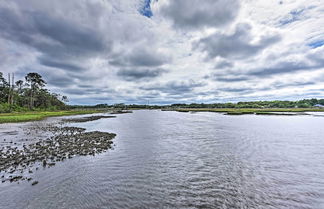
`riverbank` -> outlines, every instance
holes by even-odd
[[[314,108],[266,108],[262,109],[256,108],[176,108],[174,109],[162,109],[162,111],[192,112],[216,112],[231,115],[255,114],[260,115],[278,115],[278,113],[282,113],[279,115],[297,115],[289,113],[295,113],[304,115],[308,112],[324,112],[324,109]],[[100,113],[104,112],[111,111],[112,114],[117,114],[130,113],[133,111],[126,111],[107,109],[77,109],[79,110],[51,111],[27,112],[5,113],[0,113],[0,123],[12,123],[32,121],[42,120],[48,117],[56,117],[63,116],[80,115],[87,114]]]
[[[23,124],[13,132],[7,129],[7,135],[0,137],[0,178],[2,183],[11,182],[31,181],[32,186],[38,184],[31,175],[41,168],[48,168],[54,166],[59,162],[78,156],[96,155],[106,151],[112,147],[112,141],[116,134],[112,133],[97,131],[88,131],[84,128],[66,126],[71,122],[80,123],[97,120],[104,118],[115,118],[116,116],[95,115],[93,116],[55,120],[48,120],[37,123],[32,123],[27,126]],[[10,124],[3,124],[4,127]]]
[[[261,108],[263,109],[257,108],[240,108],[242,109],[236,108],[180,108],[178,109],[173,109],[173,111],[184,112],[213,112],[224,113],[229,115],[233,115],[254,114],[274,115],[278,115],[278,113],[282,113],[279,115],[293,115],[290,113],[306,114],[306,112],[324,112],[324,109],[314,108]]]
[[[55,111],[51,112],[51,111],[30,112],[26,112],[8,113],[1,113],[0,116],[0,124],[3,123],[13,123],[22,122],[33,121],[42,120],[48,117],[68,116],[75,115],[91,114],[95,113],[99,113],[107,111],[108,110],[97,110],[81,109],[79,110],[75,110]]]

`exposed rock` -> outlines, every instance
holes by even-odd
[[[38,181],[34,181],[34,183],[33,181],[31,185],[33,186],[39,183]]]

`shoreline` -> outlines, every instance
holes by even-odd
[[[324,112],[324,109],[314,108],[266,108],[262,109],[258,108],[175,108],[173,109],[161,109],[161,111],[165,111],[188,112],[208,112],[223,113],[226,115],[244,115],[248,114],[257,115],[308,115],[307,112]],[[116,110],[108,109],[98,110],[85,109],[81,110],[75,110],[53,111],[17,112],[11,113],[0,113],[0,124],[9,123],[16,123],[34,121],[38,121],[43,120],[49,117],[71,116],[76,115],[82,115],[100,113],[110,112],[112,114],[117,114],[130,113],[133,111],[124,110]]]
[[[24,112],[4,113],[0,113],[0,124],[9,123],[16,123],[34,121],[38,121],[43,120],[49,117],[71,116],[76,115],[82,115],[100,113],[104,113],[110,111],[106,109],[104,110],[93,110],[85,109],[83,110],[74,110],[54,111],[49,111],[29,112]]]
[[[35,180],[32,174],[41,168],[49,168],[62,161],[64,161],[77,156],[93,156],[107,151],[112,148],[113,140],[116,135],[115,133],[96,131],[86,131],[86,129],[75,126],[69,126],[69,123],[80,123],[97,120],[104,118],[114,118],[117,116],[109,116],[100,115],[96,116],[83,117],[55,120],[51,120],[47,122],[34,123],[26,126],[23,124],[19,128],[19,132],[13,134],[12,137],[8,137],[10,134],[5,137],[0,137],[0,179],[2,183],[10,182],[9,183],[25,181],[31,182],[32,187],[33,186],[39,183]]]
[[[266,108],[262,109],[258,108],[179,108],[177,109],[162,110],[164,111],[168,111],[187,112],[208,112],[223,113],[226,115],[244,115],[248,114],[261,115],[308,115],[307,112],[324,112],[324,109],[314,108]]]

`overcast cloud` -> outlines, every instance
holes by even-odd
[[[324,4],[317,0],[285,0],[281,1],[233,0],[118,0],[58,0],[54,1],[46,0],[1,0],[0,5],[0,71],[4,73],[14,72],[20,80],[27,72],[39,72],[47,82],[50,90],[68,96],[71,104],[120,103],[145,103],[149,100],[151,104],[162,104],[184,102],[221,102],[247,100],[298,99],[315,97],[324,99],[324,78],[324,35]]]

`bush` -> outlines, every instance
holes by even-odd
[[[7,113],[11,112],[11,108],[9,104],[5,103],[1,103],[3,104],[0,104],[0,113]]]
[[[28,108],[19,106],[20,105],[13,104],[15,105],[10,105],[7,103],[0,103],[0,113],[4,113],[17,112],[24,112],[29,110]]]

